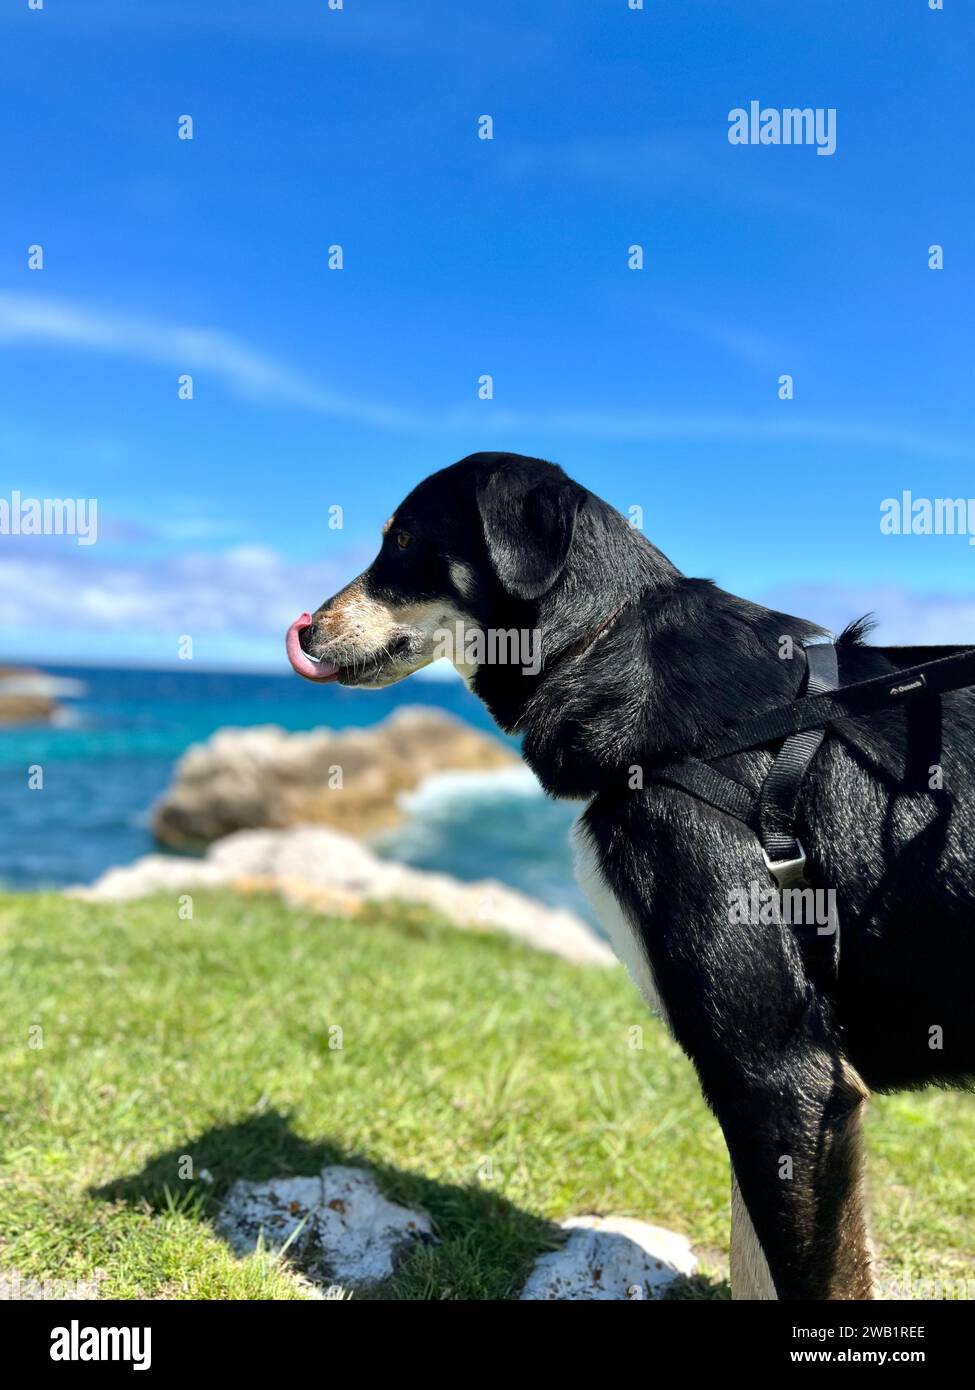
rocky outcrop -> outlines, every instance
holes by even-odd
[[[424,904],[462,929],[500,929],[539,949],[579,963],[605,964],[616,960],[610,948],[584,922],[565,910],[547,908],[529,897],[489,879],[467,884],[446,875],[422,871],[381,859],[363,844],[324,827],[297,827],[285,830],[243,831],[218,841],[202,860],[150,854],[128,866],[110,870],[91,886],[72,889],[71,896],[97,901],[125,900],[160,892],[180,893],[195,887],[276,892],[292,905],[328,914],[355,915],[366,901],[400,901]]]
[[[230,1188],[215,1226],[237,1255],[249,1255],[262,1246],[300,1273],[315,1297],[340,1297],[390,1278],[420,1246],[438,1243],[430,1218],[424,1210],[404,1207],[385,1198],[370,1170],[332,1164],[315,1176],[278,1178],[262,1182],[238,1181]],[[522,1301],[629,1301],[658,1298],[679,1279],[693,1274],[698,1264],[686,1237],[634,1218],[585,1216],[559,1223],[566,1236],[564,1245],[537,1258],[520,1295]]]
[[[288,1257],[318,1289],[329,1286],[357,1288],[389,1278],[418,1245],[436,1242],[428,1214],[391,1202],[382,1194],[369,1170],[338,1165],[325,1166],[318,1176],[278,1178],[265,1182],[238,1181],[230,1188],[216,1227],[237,1255],[252,1253],[261,1242],[273,1255],[287,1250]]]
[[[54,717],[58,709],[57,702],[47,689],[47,679],[41,672],[29,669],[0,666],[0,727],[37,722],[47,722]]]
[[[314,824],[328,825],[357,838],[390,828],[404,817],[397,799],[434,773],[446,770],[481,770],[515,766],[519,760],[503,743],[442,712],[421,707],[405,707],[372,728],[289,733],[276,726],[220,730],[205,743],[192,746],[179,761],[174,781],[153,810],[153,831],[160,843],[179,850],[198,850],[238,830]]]
[[[559,1224],[568,1233],[565,1245],[538,1258],[520,1297],[524,1301],[619,1301],[660,1297],[678,1278],[692,1275],[698,1264],[686,1237],[634,1218],[586,1216],[569,1219]]]

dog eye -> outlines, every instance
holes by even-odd
[[[409,547],[412,542],[412,537],[407,533],[399,530],[396,534],[396,543],[399,549],[405,549]]]

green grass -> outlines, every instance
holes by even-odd
[[[574,967],[495,936],[459,933],[410,908],[377,909],[355,923],[290,910],[271,898],[197,895],[193,921],[181,921],[173,898],[97,907],[52,896],[0,898],[3,1164],[0,1176],[0,1275],[76,1280],[100,1277],[103,1297],[301,1298],[308,1290],[288,1262],[262,1253],[236,1258],[213,1227],[219,1199],[233,1180],[317,1172],[327,1161],[370,1165],[388,1196],[429,1210],[442,1243],[420,1250],[381,1293],[403,1299],[515,1297],[535,1255],[554,1244],[552,1219],[588,1212],[631,1214],[685,1232],[706,1255],[703,1276],[681,1290],[685,1297],[727,1297],[721,1261],[727,1246],[728,1169],[719,1131],[702,1103],[691,1067],[643,1006],[621,971]],[[975,1136],[975,1109],[966,1096],[936,1093],[876,1101],[868,1126],[877,1239],[887,1276],[972,1277],[973,1199],[967,1167]],[[213,1184],[179,1176],[185,1155]],[[330,1028],[343,1029],[343,1050],[329,1048]],[[630,1046],[636,1027],[643,1029],[643,1049]]]

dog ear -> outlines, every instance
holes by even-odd
[[[563,570],[575,528],[577,513],[586,492],[554,465],[528,465],[517,462],[496,468],[481,483],[476,494],[489,556],[504,589],[523,599],[537,599],[551,588]]]

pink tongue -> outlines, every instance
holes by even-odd
[[[329,663],[312,661],[301,647],[299,637],[301,632],[312,625],[311,615],[305,612],[289,627],[286,638],[286,652],[290,663],[295,672],[308,680],[318,682],[327,682],[336,679],[339,667]]]

